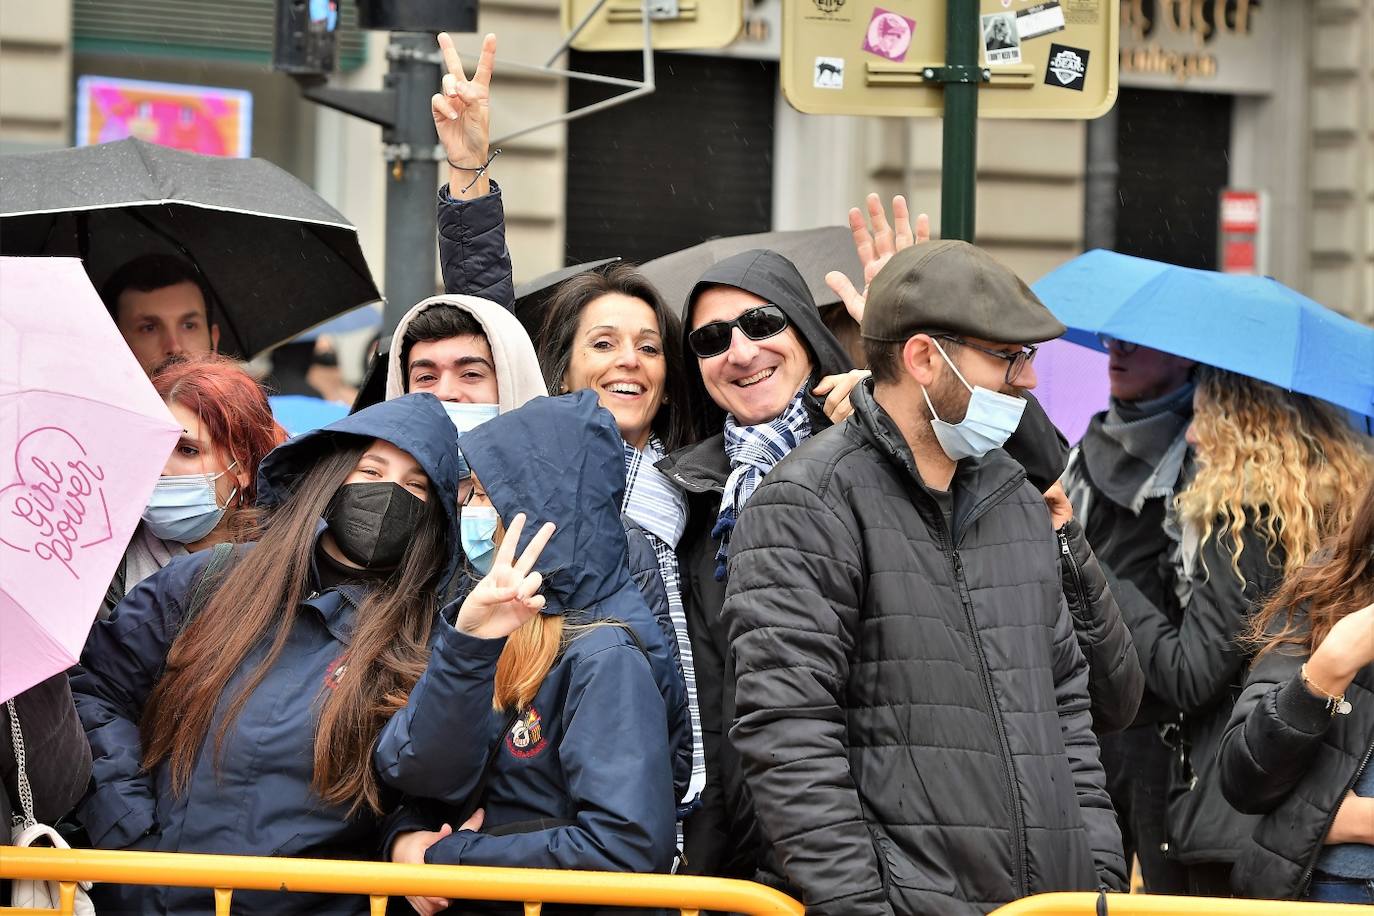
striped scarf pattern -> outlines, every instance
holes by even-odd
[[[724,430],[725,450],[732,469],[725,483],[717,521],[712,531],[712,538],[720,542],[716,557],[717,565],[715,576],[717,581],[725,581],[730,539],[739,514],[769,470],[811,435],[810,418],[803,399],[810,384],[808,379],[778,417],[767,423],[750,426],[739,426],[732,415],[727,415]]]

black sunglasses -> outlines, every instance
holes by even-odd
[[[1005,378],[1006,385],[1014,385],[1016,380],[1027,365],[1033,361],[1038,351],[1038,347],[1034,345],[1024,345],[1020,351],[1009,352],[988,348],[973,344],[960,337],[944,334],[936,334],[935,337],[956,343],[1008,362]]]
[[[734,328],[738,327],[745,336],[754,341],[762,340],[777,335],[788,327],[790,321],[778,305],[768,304],[747,310],[731,321],[712,322],[694,330],[688,336],[689,346],[698,358],[709,358],[723,353],[729,349]]]

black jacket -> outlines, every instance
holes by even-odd
[[[1078,644],[1088,663],[1091,710],[1094,730],[1099,734],[1125,729],[1134,721],[1144,689],[1145,679],[1129,632],[1102,567],[1088,544],[1081,525],[1076,519],[1071,519],[1058,530],[1062,589],[1071,615]]]
[[[1139,596],[1165,614],[1176,625],[1181,614],[1174,597],[1168,559],[1171,542],[1164,531],[1165,497],[1145,499],[1138,514],[1112,501],[1094,482],[1082,454],[1080,445],[1074,452],[1065,471],[1063,480],[1087,539],[1100,563],[1109,571],[1109,579],[1122,579],[1135,587],[1131,595],[1116,594],[1118,603],[1123,605]],[[1154,693],[1147,683],[1137,711],[1136,724],[1140,725],[1176,719],[1178,710]]]
[[[91,750],[73,702],[67,674],[63,671],[15,695],[14,701],[25,745],[26,771],[32,794],[35,820],[51,825],[72,810],[87,789],[92,767]],[[0,829],[9,830],[12,815],[19,813],[18,770],[7,707],[0,703]],[[0,842],[9,842],[7,831]]]
[[[688,525],[678,545],[681,591],[693,651],[707,778],[700,809],[684,823],[685,873],[749,878],[757,868],[758,834],[739,773],[738,762],[724,735],[734,715],[732,676],[727,667],[725,632],[719,618],[726,587],[715,579],[717,541],[711,537],[730,465],[724,449],[724,414],[707,395],[695,357],[686,362],[694,416],[703,420],[711,435],[664,458],[657,466],[687,492],[689,508]],[[691,304],[704,287],[719,284],[741,288],[780,306],[807,347],[814,367],[812,381],[853,368],[843,348],[825,327],[804,282],[792,264],[773,252],[751,251],[728,258],[706,272],[688,297],[683,347],[690,354],[685,335],[691,328]],[[806,401],[813,431],[829,427],[821,401],[808,393]]]
[[[1170,856],[1185,865],[1234,862],[1241,847],[1255,827],[1256,819],[1237,812],[1222,796],[1216,754],[1245,677],[1248,655],[1238,640],[1255,606],[1282,580],[1282,550],[1269,551],[1254,521],[1241,531],[1243,547],[1239,557],[1240,576],[1233,569],[1234,550],[1230,537],[1213,534],[1201,544],[1198,562],[1190,574],[1191,590],[1178,625],[1136,593],[1121,602],[1150,691],[1182,713],[1182,751],[1174,756],[1169,777],[1167,818]],[[1133,591],[1129,583],[1120,583],[1122,593]]]
[[[493,180],[488,195],[468,201],[456,201],[450,196],[448,184],[441,187],[438,194],[437,215],[440,266],[446,292],[474,295],[509,307],[514,297],[511,258],[507,247],[502,192]]]
[[[1233,807],[1248,814],[1264,815],[1251,835],[1243,843],[1232,873],[1233,887],[1244,896],[1295,900],[1305,893],[1338,805],[1374,753],[1374,666],[1365,666],[1345,693],[1351,707],[1349,715],[1329,715],[1324,700],[1309,692],[1298,673],[1307,656],[1274,651],[1256,661],[1233,712],[1218,755],[1221,788]]]
[[[1024,469],[1000,450],[959,462],[953,484],[953,532],[916,471],[910,450],[866,383],[854,391],[854,417],[799,447],[773,470],[742,513],[736,532],[724,611],[736,673],[736,721],[730,732],[771,851],[768,863],[817,915],[986,912],[1029,893],[1125,887],[1125,864],[1089,714],[1088,673],[1063,596],[1057,544],[1041,494],[1026,483]]]

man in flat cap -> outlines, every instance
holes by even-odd
[[[723,613],[736,672],[736,716],[730,735],[770,849],[763,878],[798,894],[814,916],[986,912],[1022,896],[1044,892],[1126,888],[1126,868],[1089,714],[1088,672],[1061,589],[1059,547],[1044,500],[1001,446],[1019,423],[1023,390],[1035,387],[1034,347],[1065,329],[1010,270],[967,242],[939,241],[898,251],[871,284],[861,329],[872,378],[853,391],[854,415],[801,445],[771,471],[737,521]]]

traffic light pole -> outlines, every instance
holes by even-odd
[[[320,85],[306,88],[302,95],[320,104],[382,126],[386,169],[385,284],[384,338],[388,337],[406,311],[415,303],[434,294],[436,270],[435,195],[438,184],[438,161],[445,156],[436,140],[429,100],[441,83],[442,71],[433,47],[433,34],[414,32],[392,32],[387,51],[389,67],[381,90],[349,90]]]
[[[979,0],[948,0],[946,16],[947,33],[945,66],[927,69],[924,74],[926,80],[944,83],[942,174],[941,238],[974,241],[975,223],[978,95],[981,83],[991,78],[989,72],[979,65]]]
[[[426,34],[393,32],[388,50],[390,69],[384,81],[385,89],[396,93],[395,125],[383,131],[384,153],[387,169],[385,255],[386,304],[384,314],[384,334],[389,335],[412,305],[435,294],[436,260],[435,213],[439,160],[444,158],[443,147],[437,143],[429,101],[440,85],[443,71],[435,61],[433,36]]]

